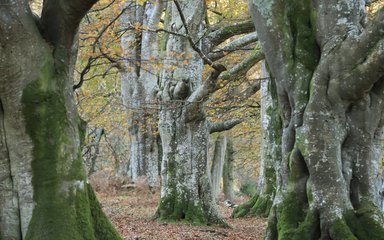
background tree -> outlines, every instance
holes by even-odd
[[[2,1],[0,8],[0,76],[0,136],[1,141],[0,174],[0,239],[119,239],[118,235],[103,213],[91,187],[87,184],[85,171],[82,164],[81,149],[84,127],[84,123],[78,116],[73,97],[73,73],[77,50],[74,44],[78,26],[82,18],[96,1],[71,1],[61,2],[46,0],[43,6],[41,17],[33,16],[27,1]]]
[[[225,200],[233,201],[234,197],[234,173],[233,169],[234,161],[234,151],[232,139],[228,137],[227,140],[225,149],[226,149],[224,162],[223,169],[223,191]]]
[[[211,173],[212,191],[215,198],[217,198],[218,194],[219,194],[221,182],[223,174],[223,169],[226,151],[227,142],[227,138],[224,136],[219,135],[216,140],[215,143],[213,156],[212,161],[211,169]]]
[[[124,6],[129,9],[122,16],[120,21],[125,32],[121,40],[121,45],[124,52],[124,58],[129,60],[125,61],[125,71],[122,72],[122,96],[123,102],[129,113],[129,126],[131,150],[129,163],[128,174],[134,182],[140,176],[147,177],[150,186],[159,185],[158,180],[160,173],[160,166],[161,154],[157,129],[157,123],[158,119],[157,115],[158,105],[156,101],[158,86],[158,63],[159,59],[158,38],[158,34],[154,31],[159,25],[164,6],[164,1],[159,0],[157,1],[145,1],[141,6],[138,1],[127,1]],[[132,25],[137,27],[130,31],[124,29],[132,29]]]
[[[156,217],[162,220],[186,220],[194,223],[204,224],[208,223],[223,224],[212,195],[207,163],[207,153],[209,129],[208,123],[205,117],[202,101],[205,96],[201,94],[203,92],[202,85],[202,75],[203,61],[188,38],[181,38],[175,35],[169,35],[167,41],[167,54],[175,53],[180,56],[187,55],[188,64],[180,66],[170,61],[165,65],[161,77],[161,86],[160,84],[162,107],[160,113],[159,129],[163,148],[161,198]],[[203,20],[205,16],[203,1],[196,1],[192,3],[188,1],[176,1],[168,6],[169,22],[167,27],[172,31],[182,34],[187,34],[200,46],[198,42],[199,36],[203,29]]]
[[[257,32],[272,75],[276,80],[277,95],[283,123],[282,148],[282,159],[281,166],[277,174],[277,192],[269,219],[267,239],[382,239],[384,232],[383,216],[378,207],[378,163],[380,159],[380,143],[382,128],[383,97],[384,89],[383,79],[384,41],[383,35],[384,11],[380,10],[372,21],[367,22],[365,11],[365,1],[286,1],[275,0],[266,2],[255,0],[250,2]]]
[[[162,107],[160,113],[159,129],[163,147],[161,200],[156,217],[162,220],[185,220],[197,223],[203,223],[224,224],[219,215],[212,197],[207,161],[208,141],[209,133],[227,130],[238,124],[242,120],[234,119],[217,123],[209,122],[205,113],[205,103],[212,94],[246,72],[256,63],[263,58],[263,54],[257,49],[248,57],[227,71],[223,65],[213,62],[206,54],[230,37],[253,30],[248,21],[234,25],[216,29],[212,28],[204,35],[204,28],[203,21],[205,14],[205,4],[201,2],[190,3],[174,1],[168,7],[170,16],[170,20],[167,31],[171,33],[168,37],[166,50],[168,54],[179,56],[187,60],[188,64],[180,65],[176,62],[168,61],[164,66],[165,70],[162,74],[160,87]],[[204,63],[212,67],[212,71],[208,75],[206,80],[202,81]]]
[[[281,139],[282,123],[280,117],[280,112],[278,108],[276,88],[274,80],[269,77],[265,64],[262,65],[261,95],[261,113],[260,111],[262,139],[261,141],[260,164],[258,182],[256,192],[249,201],[237,207],[232,214],[232,217],[242,217],[248,215],[256,215],[266,217],[269,215],[276,192],[276,186],[277,177],[276,173],[279,168],[281,160]]]

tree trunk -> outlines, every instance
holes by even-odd
[[[92,5],[92,1],[70,1],[60,4],[48,0],[44,2],[44,7],[40,21],[37,25],[26,1],[4,1],[0,9],[0,128],[0,239],[34,239],[39,240],[62,239],[120,239],[118,235],[104,214],[91,188],[87,182],[81,154],[81,148],[84,131],[84,122],[79,118],[74,101],[72,87],[73,83],[72,74],[74,58],[72,46],[77,27],[82,17]]]
[[[336,3],[329,1],[286,1],[276,0],[267,2],[254,0],[251,3],[252,13],[260,41],[272,74],[276,79],[277,94],[283,122],[282,149],[282,161],[277,176],[277,190],[270,216],[266,239],[384,239],[384,218],[379,209],[379,192],[377,188],[378,164],[380,157],[382,122],[384,87],[384,53],[383,41],[384,13],[380,11],[372,24],[365,25],[364,1],[341,0]]]
[[[233,182],[234,178],[233,173],[234,151],[233,144],[231,138],[227,137],[227,141],[225,157],[223,169],[223,188],[224,196],[225,200],[228,200],[232,201],[234,197],[233,186]]]
[[[203,107],[204,101],[190,101],[189,97],[202,83],[202,74],[203,62],[199,55],[193,50],[188,39],[173,35],[169,35],[166,49],[167,57],[179,55],[180,59],[166,61],[161,77],[161,95],[162,107],[160,113],[159,130],[162,142],[163,154],[161,174],[162,176],[161,197],[156,216],[160,220],[180,220],[190,222],[194,224],[224,224],[218,212],[217,207],[212,195],[207,158],[208,139],[210,130]],[[196,34],[202,31],[202,21],[204,17],[204,8],[203,1],[184,1],[178,1],[183,12],[190,35],[195,41],[200,37]],[[184,33],[185,29],[175,4],[169,2],[167,11],[170,15],[169,24],[165,27],[174,32]],[[189,64],[182,63],[185,59]]]
[[[163,1],[158,0],[154,2],[148,1],[142,6],[136,1],[127,1],[126,6],[128,9],[123,16],[122,25],[128,28],[135,24],[141,24],[141,31],[135,30],[128,31],[122,38],[121,46],[124,50],[124,55],[126,59],[130,59],[126,62],[126,70],[122,75],[122,89],[123,101],[129,113],[129,131],[131,139],[131,151],[128,169],[128,174],[134,182],[139,177],[147,177],[150,186],[154,186],[159,185],[158,178],[160,172],[158,167],[159,153],[158,137],[156,124],[158,112],[156,103],[157,83],[158,73],[156,69],[158,54],[158,49],[157,34],[147,30],[156,28],[160,20],[161,15],[163,11]]]
[[[216,140],[215,145],[212,162],[211,171],[212,192],[214,197],[217,199],[218,195],[220,191],[221,180],[223,175],[223,168],[226,150],[227,142],[227,138],[224,136],[219,136]]]
[[[247,202],[237,207],[233,212],[232,217],[242,217],[248,215],[257,215],[267,217],[270,211],[276,191],[276,172],[281,161],[281,139],[282,123],[280,119],[280,113],[278,109],[278,104],[276,100],[276,88],[273,80],[269,79],[269,75],[265,65],[263,62],[262,67],[262,77],[261,88],[261,129],[262,133],[261,150],[260,167],[258,185],[255,195]]]

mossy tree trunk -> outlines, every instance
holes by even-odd
[[[41,19],[34,19],[27,1],[3,1],[0,8],[0,147],[0,239],[34,239],[39,240],[62,239],[121,239],[104,214],[91,188],[87,182],[81,154],[84,124],[78,115],[73,97],[73,84],[72,73],[75,60],[73,43],[80,20],[91,7],[95,1],[78,0],[62,2],[47,0],[44,4]]]
[[[266,239],[384,239],[384,218],[379,209],[378,172],[378,164],[380,157],[384,92],[384,25],[384,11],[380,11],[371,23],[367,24],[365,17],[365,1],[292,1],[272,0],[267,2],[259,0],[250,0],[252,12],[260,41],[272,74],[276,81],[277,96],[283,122],[282,147],[282,159],[277,174],[277,190],[270,216]]]
[[[163,155],[161,173],[162,181],[160,202],[155,218],[164,221],[184,221],[196,224],[224,224],[218,210],[212,194],[208,164],[208,140],[210,132],[210,126],[206,118],[204,107],[204,102],[207,96],[206,88],[202,86],[202,79],[203,61],[199,55],[192,47],[187,38],[169,34],[166,47],[167,59],[176,59],[166,61],[161,77],[160,95],[162,104],[160,113],[159,130],[162,142]],[[187,26],[189,34],[200,48],[198,33],[203,31],[204,9],[204,1],[200,0],[191,2],[186,0],[178,1],[185,19],[185,27],[175,3],[169,2],[168,7],[169,21],[166,27],[171,31],[184,34]]]
[[[139,177],[146,177],[150,186],[157,186],[160,173],[159,167],[160,153],[158,138],[157,128],[156,124],[158,120],[158,108],[156,100],[158,72],[157,68],[159,52],[157,34],[146,29],[155,29],[159,23],[164,6],[164,1],[147,1],[142,5],[135,1],[128,0],[125,4],[126,10],[122,17],[121,24],[123,28],[131,29],[133,24],[139,24],[142,30],[135,29],[126,32],[122,38],[121,45],[124,51],[124,56],[127,60],[125,63],[125,71],[121,74],[122,78],[122,96],[124,104],[128,112],[129,131],[131,144],[130,157],[127,173],[135,182]]]
[[[261,127],[262,137],[261,144],[260,165],[258,183],[255,195],[247,202],[237,207],[232,214],[232,217],[243,217],[247,215],[268,217],[276,192],[276,173],[280,165],[281,159],[281,145],[282,123],[280,116],[280,112],[278,108],[277,95],[274,79],[270,78],[266,68],[265,63],[262,63],[262,80],[260,89],[261,93],[260,97],[261,99]]]

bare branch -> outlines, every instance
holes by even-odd
[[[239,63],[237,64],[228,71],[227,71],[220,75],[220,78],[226,81],[227,83],[236,79],[245,74],[258,62],[264,59],[265,57],[264,53],[259,49],[253,51],[253,52],[250,56]]]
[[[237,125],[243,122],[245,120],[241,119],[233,119],[222,122],[210,122],[209,125],[209,129],[210,133],[221,132],[226,131],[231,129]]]
[[[186,32],[187,38],[191,46],[199,55],[202,59],[203,59],[204,63],[209,65],[213,68],[218,72],[220,73],[226,70],[225,66],[224,66],[221,64],[214,63],[212,60],[207,57],[201,49],[197,47],[192,38],[189,34],[189,32],[186,20],[179,3],[177,0],[173,0],[174,3],[177,9],[181,19]]]
[[[222,73],[215,71],[211,72],[207,79],[191,94],[187,101],[192,102],[197,102],[202,101],[208,97],[211,94],[220,89],[224,87],[230,82],[238,78],[243,74],[244,74],[252,67],[258,62],[264,58],[264,54],[259,50],[255,50],[252,55],[236,65],[228,71]],[[218,84],[219,77],[222,81]]]
[[[237,39],[231,42],[220,49],[215,50],[208,54],[208,56],[212,61],[216,61],[224,57],[229,53],[237,50],[242,47],[246,46],[257,41],[258,39],[257,34],[258,33],[255,32],[248,34]]]
[[[218,46],[220,44],[231,37],[242,34],[254,32],[255,28],[253,23],[251,19],[248,20],[240,23],[236,23],[232,25],[227,26],[218,28],[217,30],[214,30],[208,34],[207,39],[210,43],[212,47]]]

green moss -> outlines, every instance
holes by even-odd
[[[277,210],[277,231],[278,239],[303,240],[320,239],[321,232],[320,229],[320,222],[318,214],[313,210],[308,210],[304,205],[300,199],[294,193],[290,193],[282,203],[278,205]]]
[[[311,210],[306,213],[306,216],[304,220],[304,221],[299,224],[299,226],[296,231],[293,239],[299,239],[297,240],[308,239],[320,239],[321,234],[320,227],[320,223],[318,214],[315,211]]]
[[[189,191],[185,187],[182,192],[176,193],[176,189],[172,189],[171,193],[167,196],[162,198],[159,205],[155,218],[159,221],[163,222],[175,222],[179,221],[184,222],[195,225],[208,225],[208,215],[204,211],[203,207],[201,203],[197,204],[191,199]]]
[[[266,196],[260,196],[252,208],[251,207],[250,213],[251,215],[264,217],[268,217],[269,213],[273,203],[272,199],[268,195]]]
[[[379,223],[383,221],[383,213],[377,208],[370,204],[364,206],[364,207],[355,212],[351,211],[347,212],[344,216],[347,224],[353,233],[359,240],[378,239],[384,239],[384,226]]]
[[[249,214],[251,209],[256,203],[259,197],[259,195],[258,194],[254,194],[254,195],[251,199],[235,208],[231,215],[232,218],[238,218],[243,217]]]
[[[278,239],[277,223],[276,212],[275,213],[276,208],[274,207],[273,207],[270,212],[268,219],[268,222],[266,232],[268,236],[268,239],[274,239],[272,240]]]
[[[339,219],[335,221],[330,228],[329,232],[332,239],[337,240],[362,240],[364,239],[358,238],[356,238],[351,231],[349,227],[345,222],[343,219]]]
[[[102,210],[101,206],[96,197],[92,188],[88,183],[87,186],[86,184],[89,200],[89,207],[90,205],[92,223],[95,233],[96,239],[99,240],[104,240],[108,239],[115,240],[120,240],[121,238],[111,223]]]
[[[22,94],[23,112],[26,122],[27,131],[33,143],[32,177],[33,193],[33,199],[36,204],[32,216],[26,236],[26,240],[49,240],[53,239],[64,240],[88,240],[99,239],[98,233],[100,226],[94,226],[94,221],[99,221],[93,218],[93,212],[90,207],[89,191],[85,188],[86,175],[83,169],[80,146],[76,146],[72,136],[77,132],[68,119],[66,108],[64,92],[63,91],[66,77],[63,70],[56,69],[58,60],[46,55],[46,59],[42,66],[37,79],[26,86]],[[105,225],[104,229],[111,229],[110,226]],[[120,239],[117,237],[109,239]]]
[[[339,240],[371,240],[373,239],[377,240],[384,239],[384,226],[382,225],[383,221],[383,213],[376,207],[372,204],[364,203],[362,208],[356,211],[352,210],[347,211],[343,216],[343,218],[337,220],[330,225],[330,235],[332,239]]]
[[[300,222],[304,220],[304,210],[300,201],[294,193],[289,193],[286,197],[282,203],[277,206],[277,216],[278,220],[277,224],[278,234],[279,240],[292,239],[295,235]]]

